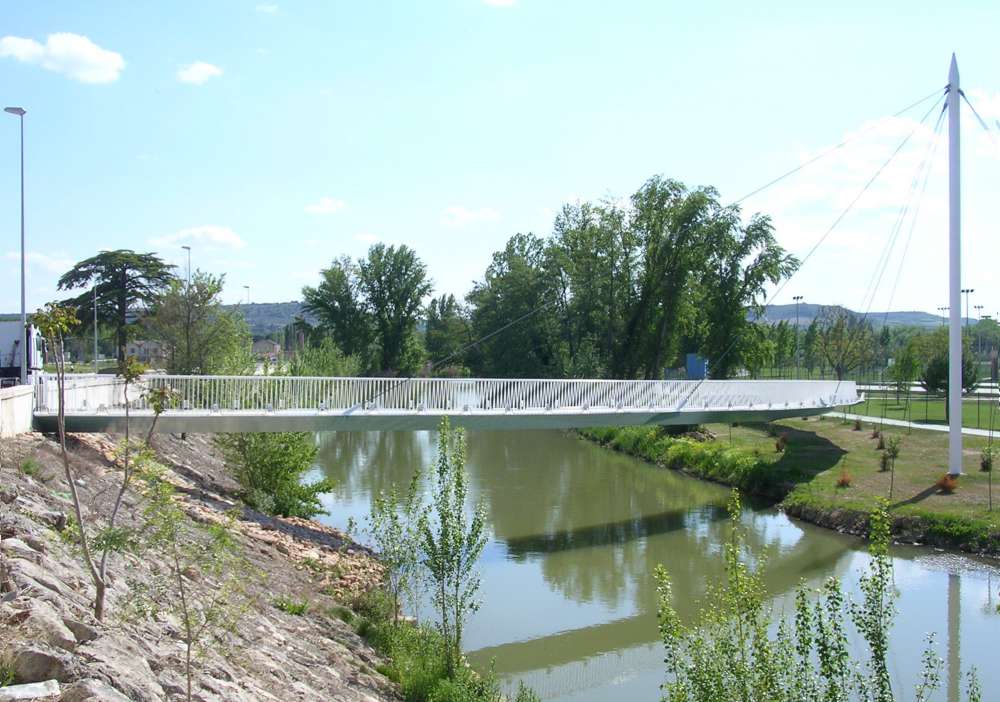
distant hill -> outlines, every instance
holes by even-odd
[[[296,301],[288,302],[266,303],[253,303],[223,306],[223,308],[241,313],[247,322],[254,337],[264,337],[281,330],[297,316],[304,316],[311,321],[315,321],[308,315],[303,313],[301,303]]]
[[[888,313],[882,312],[869,312],[868,319],[876,326],[907,326],[930,327],[939,326],[944,321],[942,317],[921,311],[893,311]],[[784,321],[794,324],[796,320],[796,304],[786,304],[784,305],[771,305],[766,308],[764,319],[773,323]],[[803,303],[799,305],[798,316],[799,326],[808,326],[825,305]]]

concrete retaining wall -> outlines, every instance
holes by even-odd
[[[29,385],[0,389],[0,438],[8,438],[20,433],[32,431],[32,426],[34,403],[33,387]]]

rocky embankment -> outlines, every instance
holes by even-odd
[[[0,688],[0,699],[151,701],[186,699],[185,652],[179,620],[173,614],[125,618],[136,587],[151,586],[169,567],[166,553],[122,551],[111,556],[107,613],[100,623],[90,613],[95,591],[71,536],[73,512],[56,441],[31,433],[4,442],[0,480],[0,683],[13,681],[14,685]],[[327,700],[372,702],[398,699],[394,686],[375,670],[382,661],[335,612],[379,579],[380,567],[370,554],[339,532],[306,520],[270,518],[237,505],[232,484],[212,448],[210,437],[189,435],[186,440],[173,436],[157,436],[154,445],[190,523],[218,523],[229,510],[242,509],[233,529],[238,547],[257,575],[246,584],[249,606],[233,631],[215,634],[196,658],[193,699],[203,701]],[[104,519],[122,475],[114,460],[112,438],[96,435],[70,436],[72,462],[85,510],[84,522]],[[139,525],[145,501],[139,489],[130,489],[123,500],[123,525]],[[212,580],[191,572],[186,586],[195,592],[215,587]],[[309,604],[304,614],[290,614],[274,605],[280,599]]]

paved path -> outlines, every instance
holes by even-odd
[[[947,432],[950,428],[946,425],[936,424],[925,424],[903,420],[848,413],[836,412],[830,412],[826,416],[841,418],[845,417],[849,420],[859,419],[863,422],[869,424],[881,424],[893,426],[910,427],[916,429],[943,432]],[[961,432],[965,435],[989,437],[990,433],[988,429],[963,428]],[[1000,439],[1000,430],[993,430],[993,436]]]

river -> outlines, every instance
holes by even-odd
[[[483,606],[470,622],[464,644],[474,665],[493,665],[504,681],[523,680],[548,701],[658,700],[664,669],[656,626],[653,569],[662,562],[672,576],[678,611],[693,619],[708,582],[717,582],[723,573],[721,544],[726,534],[728,489],[656,467],[560,432],[529,431],[521,432],[473,432],[467,436],[471,499],[484,500],[493,536],[481,560]],[[1000,666],[992,665],[1000,624],[996,610],[1000,571],[994,562],[918,547],[895,547],[892,555],[899,610],[892,636],[892,676],[900,700],[911,699],[927,632],[936,632],[938,653],[945,659],[940,699],[958,702],[968,667],[976,666],[988,700],[1000,696]],[[426,469],[434,459],[436,434],[430,432],[328,433],[319,436],[321,471],[337,485],[322,501],[331,514],[322,521],[344,529],[350,520],[363,525],[373,494],[394,484],[405,490],[417,465]],[[777,611],[791,611],[793,593],[800,580],[816,586],[831,574],[844,578],[847,591],[856,597],[858,576],[867,562],[864,542],[792,520],[772,508],[759,507],[744,512],[750,549],[766,556],[765,581]],[[431,616],[425,605],[418,607],[417,615]]]

